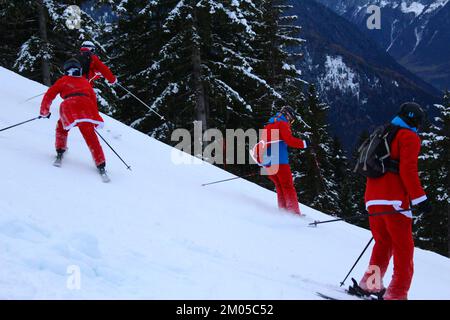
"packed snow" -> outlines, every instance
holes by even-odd
[[[54,155],[54,130],[58,115],[58,100],[53,103],[51,119],[40,119],[0,133],[1,164],[0,213],[0,299],[319,299],[315,291],[351,299],[338,291],[338,285],[371,237],[369,231],[341,222],[310,228],[307,223],[332,218],[305,206],[300,206],[306,217],[302,218],[276,210],[276,194],[242,179],[201,188],[202,183],[232,177],[229,173],[206,163],[176,165],[172,160],[176,150],[106,116],[106,127],[100,132],[132,167],[133,171],[128,171],[108,147],[104,146],[111,180],[109,184],[102,183],[78,129],[72,129],[69,138],[69,148],[61,168],[52,167]],[[38,116],[40,98],[24,102],[28,98],[44,92],[46,87],[0,67],[0,128]],[[450,260],[432,252],[415,249],[415,275],[410,293],[410,299],[450,299]],[[351,276],[359,278],[367,266],[369,257],[367,252]],[[391,268],[386,276],[388,282],[392,273]]]

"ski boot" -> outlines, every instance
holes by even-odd
[[[56,158],[53,164],[53,165],[57,167],[61,167],[63,157],[65,150],[63,149],[56,149],[57,153]]]
[[[97,166],[97,168],[99,173],[101,177],[103,182],[106,182],[104,183],[110,182],[110,178],[108,176],[106,172],[105,165],[105,163],[103,163]]]
[[[353,277],[352,279],[353,285],[349,286],[347,293],[364,299],[371,300],[383,300],[383,297],[386,291],[386,289],[384,288],[377,292],[369,291],[365,290],[359,286],[357,282]]]

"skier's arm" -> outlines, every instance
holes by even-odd
[[[95,73],[100,72],[104,78],[106,78],[109,83],[115,83],[117,79],[116,78],[108,67],[100,61],[100,60],[96,55],[92,55],[93,68]]]
[[[61,82],[59,79],[54,85],[49,88],[45,94],[41,103],[40,111],[40,115],[44,117],[48,116],[52,102],[59,93],[60,93],[61,89]]]
[[[398,133],[403,135],[399,141],[400,157],[399,174],[413,205],[415,205],[427,199],[427,198],[421,184],[418,173],[418,158],[420,151],[421,144],[420,139],[415,133],[406,131]]]
[[[301,149],[305,149],[307,146],[305,141],[301,139],[297,138],[293,136],[289,124],[288,124],[284,122],[280,122],[280,137],[289,147]]]

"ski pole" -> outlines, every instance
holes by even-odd
[[[29,120],[21,122],[17,124],[1,129],[0,128],[0,132],[5,131],[7,130],[21,125],[38,119],[43,118],[42,116],[38,116],[38,117],[33,118]]]
[[[243,178],[254,176],[258,174],[259,172],[260,171],[241,176],[239,176],[223,180],[216,181],[208,183],[203,184],[200,186],[205,186],[215,184],[229,181],[238,179]]]
[[[21,104],[29,101],[40,96],[44,95],[46,92],[43,92],[43,93],[36,95],[25,100],[21,102]]]
[[[124,87],[119,83],[116,84],[119,86],[128,93],[136,99],[146,107],[152,112],[159,116],[161,120],[164,120],[164,117],[154,110],[139,98],[126,88]]]
[[[131,171],[131,167],[126,163],[108,142],[104,139],[102,135],[100,135],[100,134],[95,128],[95,131],[98,135],[108,146],[116,155],[125,165],[127,168],[127,169]]]
[[[346,280],[353,270],[365,252],[371,243],[374,239],[375,238],[371,237],[370,241],[369,241],[364,249],[352,267],[345,278],[340,284],[340,286],[341,288],[344,284]]]
[[[357,215],[343,218],[339,218],[330,220],[322,221],[314,221],[313,223],[309,223],[310,226],[317,226],[318,224],[322,224],[334,222],[349,220],[356,220],[363,219],[367,217],[371,217],[385,215],[393,214],[410,211],[413,209],[408,209],[398,210],[383,212],[365,215]]]
[[[317,158],[317,154],[314,146],[312,145],[310,146],[311,152],[311,153],[313,156],[314,161],[318,171],[320,179],[322,183],[325,192],[328,189],[326,185],[326,183],[321,171],[321,167],[320,166]]]

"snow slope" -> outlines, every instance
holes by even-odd
[[[201,187],[201,183],[231,177],[228,173],[208,164],[176,165],[171,160],[172,148],[105,116],[106,126],[102,133],[133,167],[132,173],[105,147],[111,184],[102,183],[94,167],[87,149],[77,129],[72,130],[69,139],[69,149],[62,168],[52,167],[54,130],[58,103],[53,103],[51,120],[42,119],[0,133],[0,173],[0,299],[132,299],[319,299],[314,292],[333,293],[369,239],[370,232],[342,222],[311,228],[306,225],[311,221],[329,219],[326,215],[302,206],[306,219],[279,212],[276,208],[276,194],[243,180]],[[0,67],[0,128],[34,117],[38,113],[40,98],[21,104],[27,98],[45,91],[43,86]],[[416,272],[410,295],[411,299],[450,299],[450,260],[433,253],[416,249]],[[67,286],[72,267],[80,270],[80,287]],[[365,269],[369,257],[367,253],[352,275],[359,277]]]

